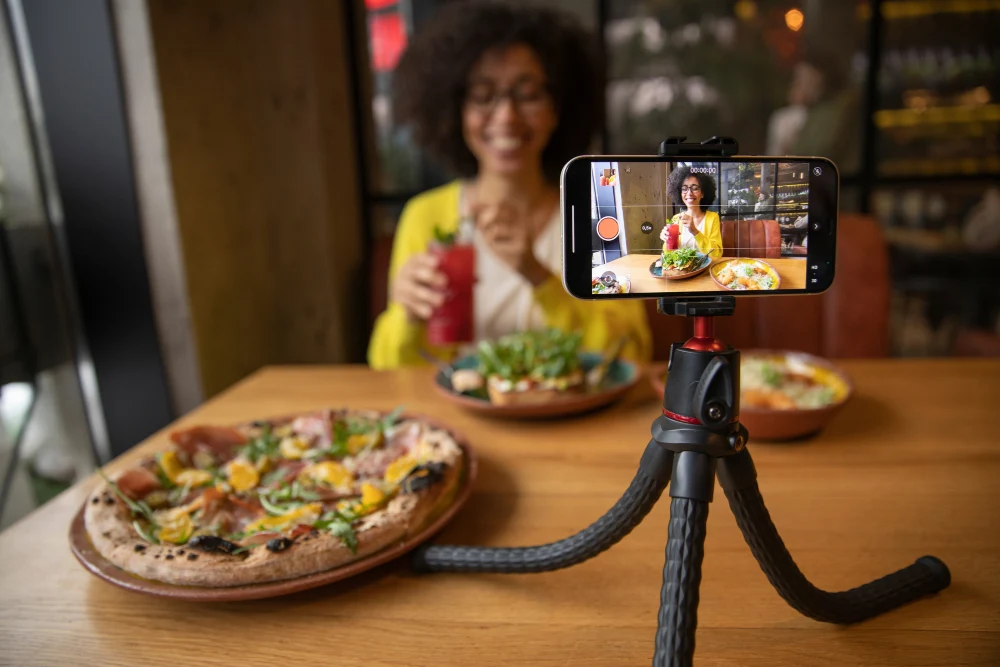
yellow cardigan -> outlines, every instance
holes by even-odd
[[[711,211],[706,211],[703,223],[703,231],[695,234],[694,237],[699,250],[703,253],[713,258],[721,258],[723,255],[723,245],[721,227],[721,221],[718,213]],[[678,213],[668,222],[679,224],[679,220],[682,213]],[[664,252],[668,251],[664,242],[663,247]]]
[[[606,349],[622,336],[628,337],[622,356],[643,363],[651,358],[652,339],[641,300],[595,301],[574,299],[564,290],[560,276],[553,275],[533,290],[536,303],[540,306],[547,326],[583,332],[582,345],[585,349],[600,351]],[[390,285],[400,269],[412,255],[426,251],[436,226],[446,232],[455,230],[458,222],[459,181],[455,181],[415,197],[404,208],[397,229],[390,261],[389,280]],[[443,358],[448,358],[456,351],[427,344],[424,324],[410,322],[401,304],[391,302],[375,323],[368,350],[368,361],[371,367],[378,370],[426,364],[417,352],[421,347]]]

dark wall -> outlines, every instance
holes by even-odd
[[[156,330],[142,240],[111,10],[106,0],[30,0],[22,3],[31,46],[59,197],[63,212],[64,230],[79,306],[81,322],[96,372],[111,448],[117,455],[172,420],[169,396]]]

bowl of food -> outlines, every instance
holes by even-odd
[[[619,276],[609,271],[605,276],[595,277],[592,280],[592,293],[598,295],[628,293],[630,289],[630,281],[628,277]]]
[[[683,248],[675,250],[669,250],[662,253],[660,257],[651,264],[649,270],[654,277],[669,280],[680,280],[690,278],[698,275],[705,271],[712,263],[712,259],[707,255],[691,248]]]
[[[456,404],[478,413],[507,418],[546,418],[581,413],[607,405],[619,398],[639,380],[639,371],[636,365],[619,358],[624,341],[620,341],[605,353],[581,350],[580,334],[547,329],[538,331],[519,333],[480,343],[475,354],[463,357],[440,369],[435,378],[435,387],[439,393]]]
[[[814,434],[826,426],[842,408],[853,393],[852,383],[844,372],[829,361],[816,356],[793,351],[751,350],[741,352],[740,385],[740,420],[749,431],[751,440],[790,440]],[[652,385],[662,399],[667,372],[663,364],[650,369],[649,378]]]
[[[710,274],[715,282],[725,289],[733,291],[757,290],[775,290],[779,288],[781,280],[777,271],[768,263],[759,259],[745,258],[733,258],[718,262],[712,266]]]

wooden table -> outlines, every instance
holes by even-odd
[[[995,435],[1000,378],[1000,361],[858,361],[842,364],[855,380],[858,394],[820,437],[796,444],[751,443],[765,501],[786,543],[805,573],[818,585],[834,590],[854,586],[933,553],[951,567],[953,585],[942,593],[853,627],[834,627],[799,616],[778,597],[751,556],[719,490],[710,514],[699,614],[697,665],[923,665],[997,665],[1000,649],[1000,444]],[[77,485],[0,535],[0,664],[101,666],[232,664],[240,667],[309,664],[382,666],[415,665],[641,665],[651,661],[669,508],[663,499],[630,537],[595,559],[561,572],[529,575],[411,574],[405,562],[394,562],[349,582],[273,600],[211,605],[154,599],[117,589],[86,573],[71,556],[66,537],[69,521],[95,479]],[[575,420],[533,423],[497,422],[474,417],[441,402],[429,388],[430,376],[424,369],[382,374],[351,368],[275,368],[260,372],[181,420],[228,422],[330,405],[389,407],[399,404],[441,418],[469,437],[481,456],[481,475],[470,502],[445,529],[439,540],[490,545],[536,544],[560,538],[586,526],[612,505],[631,479],[659,408],[650,388],[640,385],[616,407]],[[157,435],[108,467],[117,471],[163,442]]]
[[[631,278],[631,293],[694,292],[698,291],[719,292],[727,291],[716,283],[710,275],[710,269],[693,278],[682,280],[668,280],[654,277],[649,271],[649,267],[660,255],[635,253],[628,254],[592,269],[592,277],[599,277],[605,272],[610,270],[618,275]],[[804,289],[806,284],[806,258],[769,258],[764,260],[778,272],[781,278],[780,289]]]

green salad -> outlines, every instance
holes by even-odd
[[[677,271],[693,270],[699,261],[701,256],[699,252],[692,248],[682,248],[675,250],[670,250],[662,252],[662,265],[664,269],[671,269]]]
[[[580,370],[579,353],[582,334],[565,332],[555,329],[510,334],[493,341],[484,341],[479,344],[477,355],[479,364],[479,372],[485,377],[498,376],[505,380],[516,382],[524,378],[543,380],[561,377]]]

